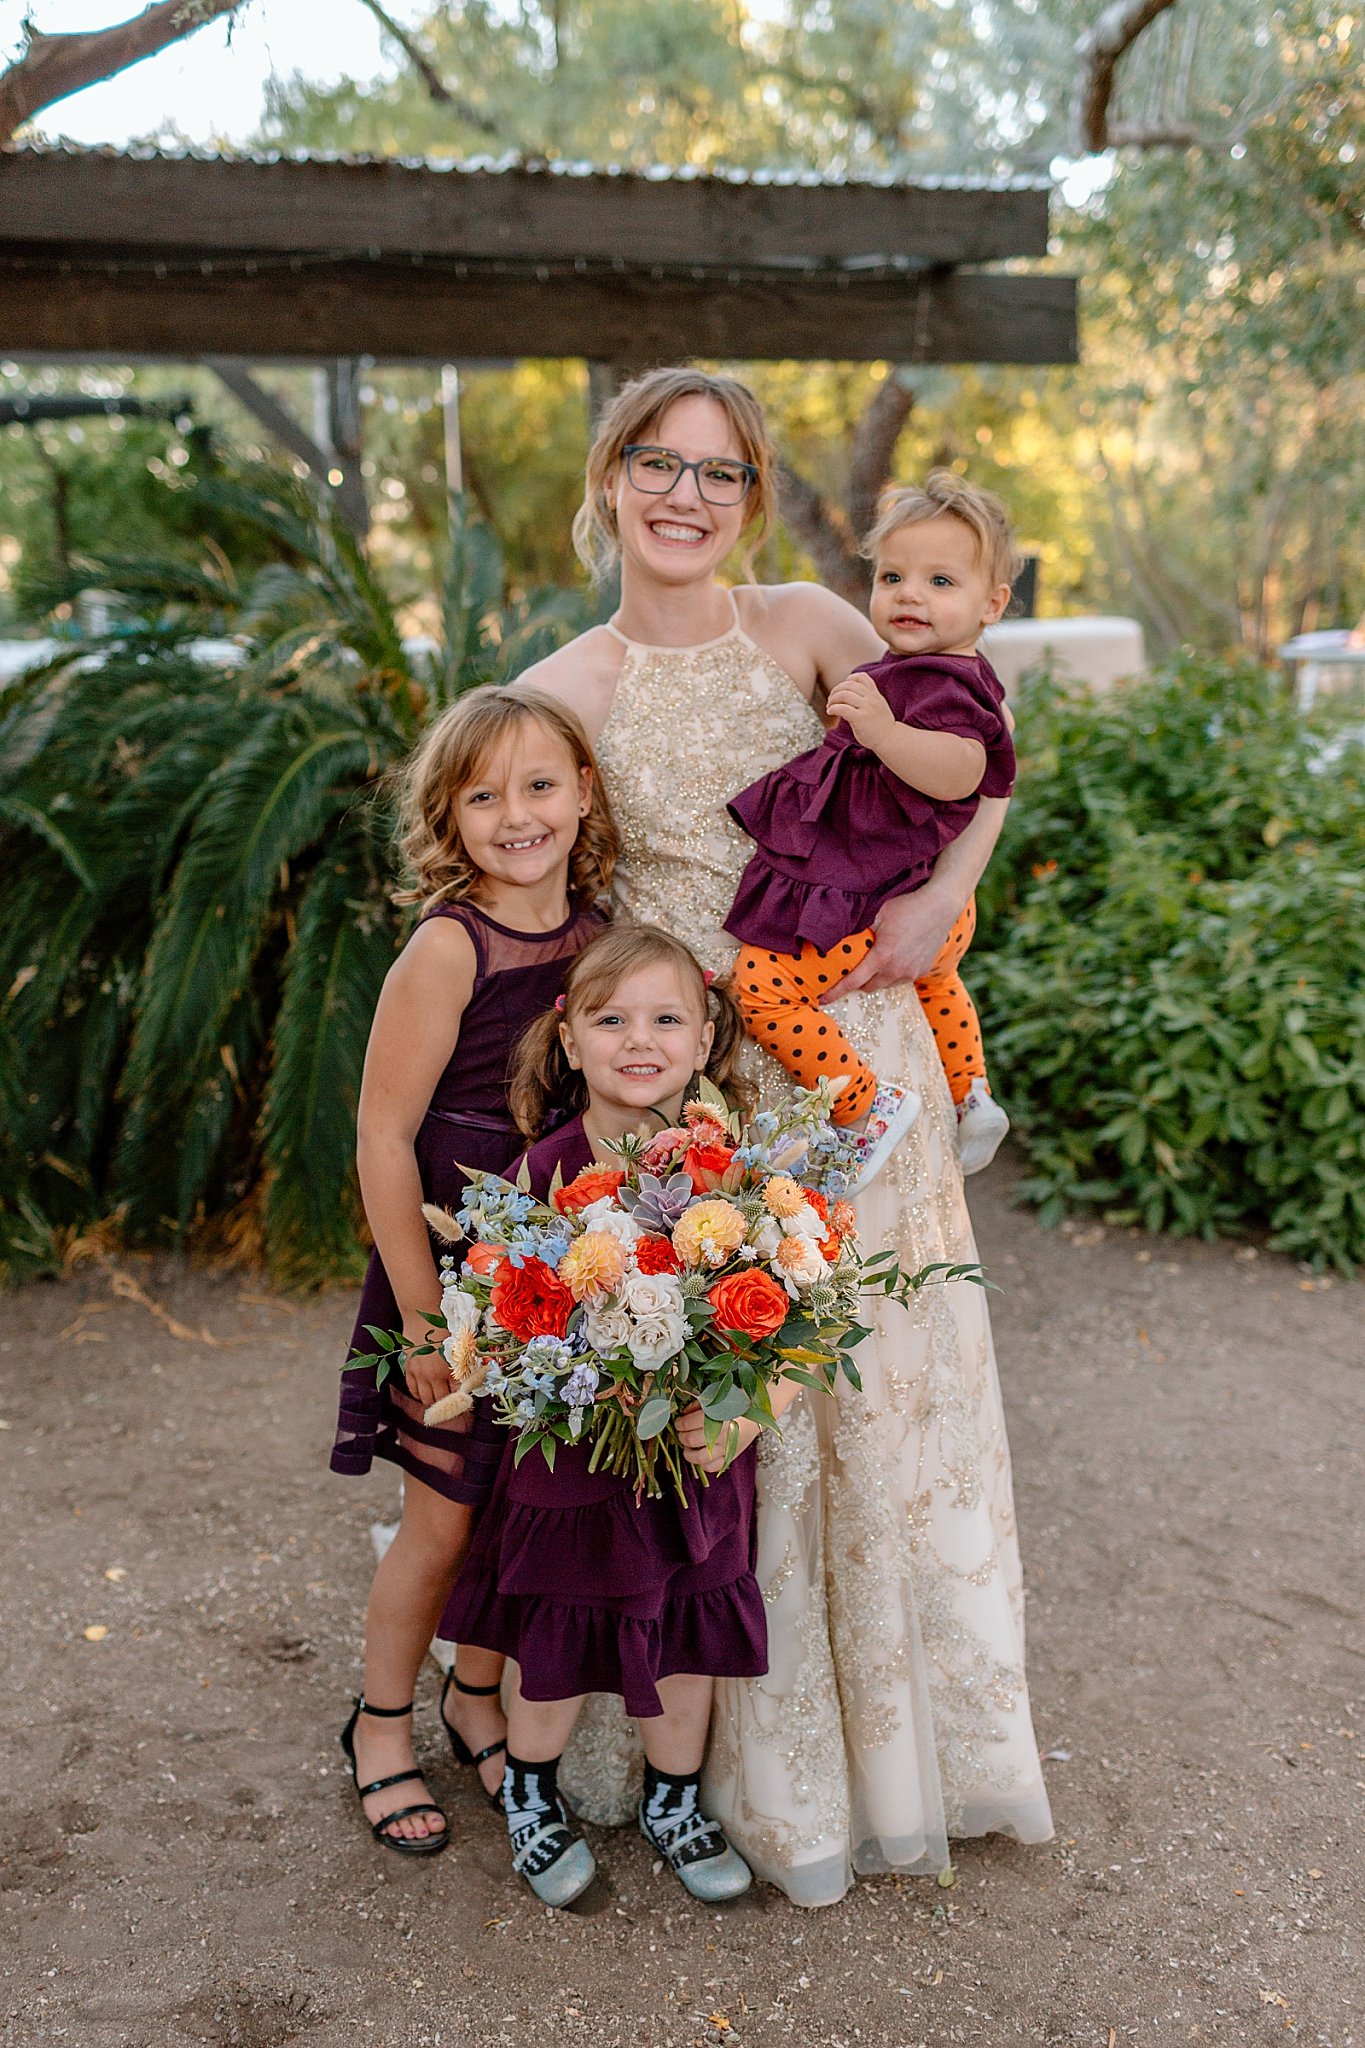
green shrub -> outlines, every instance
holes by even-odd
[[[1349,1271],[1365,1255],[1365,754],[1349,737],[1306,728],[1274,680],[1256,671],[1187,659],[1146,682],[1097,700],[1044,680],[1025,691],[1020,719],[1021,787],[982,897],[983,935],[969,962],[994,1074],[1031,1164],[1022,1192],[1050,1223],[1071,1209],[1097,1210],[1117,1220],[1202,1235],[1264,1227],[1277,1247]]]
[[[238,1239],[261,1240],[280,1278],[306,1281],[355,1266],[360,1240],[353,1125],[370,1016],[403,928],[393,905],[387,773],[408,754],[426,718],[473,684],[515,673],[584,623],[582,602],[560,591],[505,607],[501,555],[488,529],[458,521],[441,599],[442,643],[432,659],[409,659],[388,597],[347,532],[318,517],[287,478],[253,488],[213,483],[213,502],[268,536],[276,559],[239,590],[227,562],[92,562],[84,578],[123,600],[117,634],[77,645],[8,691],[0,705],[0,861],[11,881],[0,936],[0,1279],[50,1266],[67,1235],[113,1215],[130,1235],[165,1240],[231,1216]],[[240,641],[242,663],[210,666],[191,654],[196,636],[227,631]]]

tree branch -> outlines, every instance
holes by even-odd
[[[378,0],[360,0],[384,30],[397,44],[420,77],[433,102],[449,107],[460,120],[480,133],[496,138],[501,132],[495,120],[452,92],[415,40],[388,12]]]
[[[857,424],[851,445],[848,494],[848,521],[853,536],[859,543],[875,520],[878,498],[892,473],[897,442],[914,403],[914,391],[903,387],[893,371],[884,380]]]
[[[105,29],[81,33],[48,35],[26,24],[23,53],[0,77],[0,143],[8,142],[19,127],[38,111],[118,73],[188,35],[212,20],[234,14],[245,0],[159,0],[133,18]]]
[[[439,74],[412,37],[393,18],[377,0],[361,0],[361,4],[365,6],[392,40],[396,42],[422,80],[432,100],[440,104],[451,104],[452,96]]]
[[[1079,152],[1099,152],[1118,145],[1118,135],[1110,130],[1109,113],[1119,61],[1154,20],[1174,4],[1176,0],[1111,0],[1094,25],[1078,38],[1075,49],[1079,77],[1072,107],[1072,123],[1075,145]],[[1125,139],[1146,148],[1174,140],[1178,130],[1135,128]]]
[[[1155,124],[1114,122],[1108,125],[1105,141],[1100,148],[1136,147],[1142,150],[1166,147],[1185,148],[1199,148],[1207,146],[1207,137],[1196,127],[1184,123]]]
[[[823,583],[861,608],[866,609],[869,582],[866,566],[857,553],[857,541],[845,515],[785,461],[779,463],[779,506],[781,517],[814,562]]]

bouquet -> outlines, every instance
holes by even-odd
[[[590,1444],[590,1468],[617,1472],[651,1495],[669,1479],[686,1505],[686,1466],[673,1426],[677,1414],[696,1403],[712,1449],[731,1420],[773,1429],[772,1388],[784,1377],[828,1392],[842,1376],[861,1387],[852,1352],[869,1331],[858,1319],[862,1296],[876,1295],[907,1304],[929,1281],[984,1280],[978,1266],[938,1263],[906,1276],[892,1251],[862,1254],[847,1199],[851,1148],[828,1117],[838,1084],[824,1083],[744,1122],[705,1079],[677,1125],[651,1137],[627,1136],[611,1147],[615,1164],[593,1163],[565,1185],[557,1175],[546,1202],[495,1174],[472,1172],[459,1216],[425,1207],[427,1222],[448,1239],[468,1239],[463,1257],[442,1259],[442,1307],[427,1350],[440,1350],[450,1368],[453,1391],[425,1412],[428,1425],[446,1422],[486,1398],[517,1437],[516,1460],[538,1450],[553,1469],[559,1443]],[[372,1329],[381,1351],[361,1363],[392,1371],[405,1353],[401,1336]]]

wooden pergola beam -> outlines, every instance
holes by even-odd
[[[1075,280],[1050,275],[939,271],[909,277],[841,275],[694,280],[635,267],[605,274],[542,266],[542,274],[428,265],[355,262],[157,266],[127,263],[124,251],[89,251],[56,262],[48,251],[0,246],[0,352],[106,360],[231,356],[299,361],[366,355],[380,360],[441,363],[463,357],[580,357],[638,365],[684,358],[1045,364],[1077,359]]]
[[[565,168],[440,168],[381,161],[215,159],[22,148],[0,153],[0,242],[15,238],[63,247],[120,245],[147,253],[308,253],[381,257],[448,256],[476,261],[540,259],[552,254],[594,263],[839,268],[894,259],[922,265],[972,264],[1047,253],[1048,188],[1015,181],[998,186],[835,183],[749,176],[613,173]]]

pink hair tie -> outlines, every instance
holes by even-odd
[[[557,1012],[561,1014],[565,1011],[566,1003],[565,995],[562,993],[556,997],[554,1007]]]
[[[709,989],[712,985],[715,979],[714,971],[709,969],[703,969],[703,978],[705,986]]]

